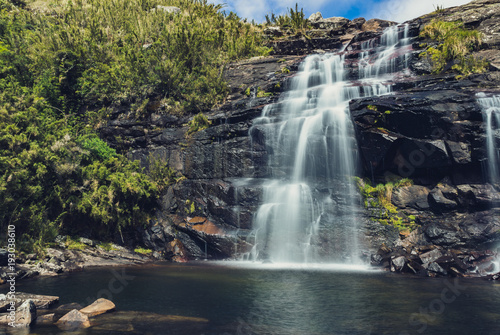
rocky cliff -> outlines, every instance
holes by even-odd
[[[412,184],[391,189],[389,199],[396,215],[411,219],[411,225],[402,229],[381,219],[381,207],[365,199],[360,219],[365,257],[375,265],[385,266],[393,271],[438,275],[488,274],[493,271],[494,247],[500,240],[500,193],[488,181],[484,171],[487,161],[485,130],[481,108],[475,98],[478,92],[500,93],[500,1],[478,0],[463,6],[439,11],[408,22],[410,34],[413,38],[409,63],[410,72],[395,78],[392,95],[351,100],[350,109],[359,147],[360,177],[377,184],[404,177],[413,180]],[[149,113],[141,120],[135,120],[125,105],[116,109],[108,123],[101,128],[101,135],[116,148],[129,153],[131,159],[140,160],[146,169],[151,155],[163,160],[186,176],[185,180],[169,187],[161,200],[161,209],[144,230],[135,233],[147,247],[155,249],[167,259],[182,261],[193,259],[220,259],[241,256],[252,247],[252,220],[262,198],[262,185],[271,175],[269,160],[270,150],[257,126],[252,128],[254,118],[261,115],[264,106],[277,101],[298,69],[300,63],[308,54],[344,51],[346,59],[352,59],[350,76],[356,77],[356,60],[363,42],[377,43],[383,29],[397,23],[378,20],[332,18],[326,19],[315,13],[310,19],[314,29],[298,35],[288,36],[278,28],[266,30],[275,53],[271,56],[229,64],[224,72],[231,90],[228,100],[217,109],[206,113],[211,123],[209,128],[187,136],[189,118],[168,114],[169,108],[153,101],[148,104]],[[423,27],[434,19],[445,21],[462,21],[466,27],[482,32],[482,46],[474,55],[489,62],[488,72],[457,79],[455,73],[432,74],[428,58],[420,56],[424,50],[419,34]]]

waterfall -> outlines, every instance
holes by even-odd
[[[405,71],[411,49],[408,25],[389,27],[380,37],[363,43],[358,50],[341,51],[337,53],[308,56],[300,66],[297,75],[291,79],[289,90],[283,94],[279,102],[265,107],[261,116],[255,119],[250,134],[257,128],[264,136],[269,155],[269,169],[273,179],[264,185],[263,202],[254,217],[255,244],[251,255],[256,259],[288,263],[325,263],[338,262],[355,264],[359,262],[360,255],[358,239],[357,214],[360,201],[354,180],[358,169],[357,146],[352,122],[349,112],[349,100],[357,98],[390,93],[394,76]]]
[[[485,122],[486,130],[486,144],[488,164],[489,181],[494,185],[499,185],[500,181],[500,173],[499,169],[500,159],[500,148],[497,144],[498,140],[500,137],[500,96],[493,96],[489,97],[483,93],[477,93],[477,99],[483,111],[483,118]]]

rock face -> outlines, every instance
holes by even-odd
[[[409,22],[409,35],[413,37],[412,54],[408,61],[409,71],[394,78],[393,94],[352,100],[349,106],[359,148],[361,175],[375,183],[386,183],[392,175],[412,179],[413,185],[396,188],[391,192],[391,203],[400,214],[413,217],[418,228],[411,232],[399,232],[396,228],[378,223],[373,210],[363,210],[360,216],[366,252],[373,264],[383,265],[397,272],[423,273],[427,275],[462,275],[489,262],[495,253],[488,250],[500,239],[500,191],[489,184],[484,175],[484,168],[487,157],[484,125],[481,108],[475,99],[478,92],[500,93],[500,35],[498,24],[500,17],[500,1],[476,0],[466,5],[427,15]],[[301,36],[281,38],[281,30],[271,29],[267,34],[277,37],[270,42],[275,54],[264,58],[257,58],[229,65],[225,73],[231,92],[225,104],[207,114],[212,124],[208,129],[186,136],[188,118],[166,114],[168,107],[151,102],[150,114],[142,120],[134,120],[127,105],[117,108],[107,125],[102,127],[101,134],[113,147],[130,152],[130,158],[138,160],[147,168],[150,154],[167,162],[187,178],[183,182],[170,186],[161,199],[161,210],[144,231],[135,233],[143,239],[146,246],[162,253],[165,258],[180,261],[209,258],[221,259],[243,254],[251,249],[253,216],[262,199],[263,183],[273,174],[269,164],[270,147],[265,144],[265,134],[257,127],[252,127],[254,118],[261,115],[264,106],[277,101],[306,55],[318,52],[346,50],[345,55],[350,65],[347,76],[350,80],[358,77],[356,61],[364,42],[376,43],[383,29],[396,23],[379,20],[324,18],[318,12],[309,18],[314,29]],[[488,72],[456,80],[454,73],[431,74],[429,61],[421,55],[419,32],[433,18],[444,20],[462,20],[467,27],[475,28],[483,33],[483,45],[476,55],[492,62]]]

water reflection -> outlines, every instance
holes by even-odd
[[[128,275],[135,277],[124,289],[112,298],[119,312],[100,317],[93,321],[94,326],[86,330],[81,334],[190,334],[219,335],[270,334],[274,335],[305,334],[323,335],[340,334],[500,334],[500,287],[498,283],[476,280],[433,279],[397,276],[382,272],[353,272],[324,270],[282,269],[271,270],[242,268],[202,263],[186,265],[167,265],[126,269]],[[93,296],[107,284],[112,276],[109,270],[101,269],[73,274],[69,276],[26,281],[19,283],[18,291],[32,292],[61,296],[61,303],[84,302],[87,296]],[[32,332],[38,334],[64,334],[55,327],[35,327]]]

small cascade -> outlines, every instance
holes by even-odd
[[[264,135],[269,155],[268,163],[273,179],[264,186],[263,202],[254,217],[254,247],[250,256],[253,260],[268,260],[273,262],[312,263],[323,262],[359,263],[358,231],[356,214],[360,200],[354,181],[358,169],[357,145],[348,106],[350,99],[390,93],[394,75],[406,71],[411,48],[408,25],[389,27],[381,37],[363,43],[359,51],[341,51],[337,53],[308,56],[300,66],[297,75],[291,79],[290,89],[283,94],[279,102],[265,107],[261,116],[255,119],[250,134],[257,129]],[[352,62],[352,55],[358,52],[358,61]],[[353,77],[355,70],[359,75]]]
[[[498,144],[500,137],[500,96],[488,96],[483,93],[477,93],[477,99],[483,110],[483,118],[485,122],[486,130],[486,141],[488,160],[488,167],[489,181],[494,185],[499,186],[500,180],[500,147]]]

